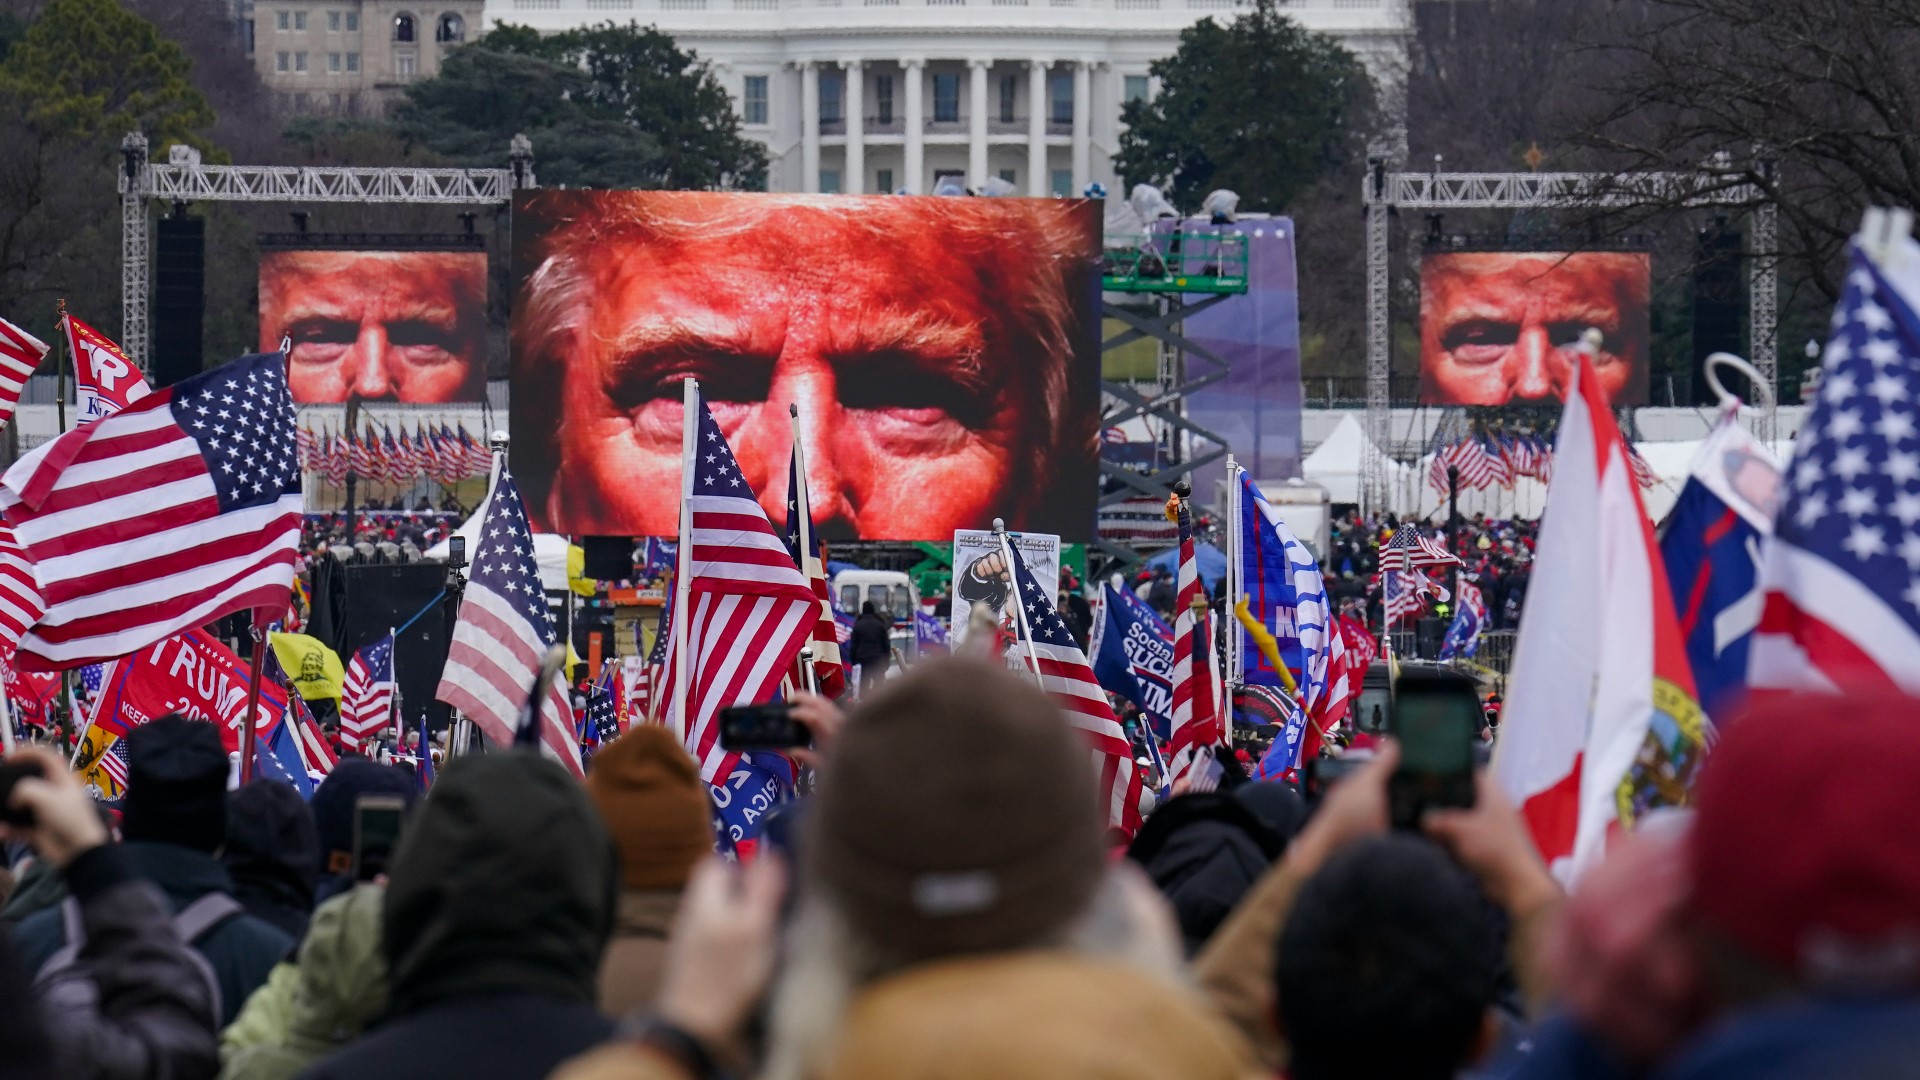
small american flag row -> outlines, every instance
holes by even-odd
[[[233,612],[255,608],[283,610],[290,600],[303,504],[295,455],[295,414],[280,354],[252,355],[154,392],[127,409],[60,436],[18,461],[0,480],[0,502],[45,610],[21,634],[18,653],[23,670],[59,670],[132,653],[159,640]]]
[[[379,730],[390,723],[395,683],[394,659],[395,637],[391,633],[357,651],[351,659],[344,676],[340,709],[340,741],[351,750],[369,744]]]
[[[1427,481],[1432,489],[1445,496],[1450,490],[1449,468],[1457,468],[1461,489],[1483,490],[1492,487],[1511,487],[1519,478],[1530,478],[1545,483],[1551,479],[1552,448],[1543,438],[1531,432],[1516,433],[1496,431],[1489,433],[1472,433],[1448,443],[1436,444],[1430,458]]]
[[[330,482],[341,483],[350,470],[360,478],[385,483],[410,484],[423,477],[445,484],[487,475],[491,467],[491,450],[462,426],[456,431],[442,424],[438,431],[422,424],[410,432],[403,428],[378,434],[369,429],[360,433],[313,430],[303,426],[298,431],[299,461],[302,471],[327,477]]]
[[[1168,762],[1170,780],[1180,780],[1197,762],[1205,760],[1204,750],[1224,740],[1210,662],[1213,651],[1205,611],[1206,593],[1198,573],[1190,508],[1184,500],[1177,500],[1176,518],[1179,558],[1176,586],[1170,752]]]
[[[690,536],[681,538],[687,557],[687,611],[673,613],[686,624],[670,635],[661,678],[661,714],[669,719],[684,709],[686,743],[709,784],[725,779],[738,757],[719,747],[717,715],[721,708],[770,700],[818,621],[819,599],[767,517],[703,400],[687,417],[695,424],[695,454],[682,465],[690,472]],[[678,638],[683,632],[686,640],[686,686],[680,685]]]
[[[517,484],[503,464],[494,492],[487,504],[442,679],[434,696],[466,714],[496,746],[513,746],[521,713],[546,653],[559,639],[539,577],[531,532]],[[542,749],[579,777],[585,774],[565,688],[555,679],[544,700],[535,704],[535,734]]]
[[[1085,736],[1108,824],[1131,834],[1139,830],[1141,782],[1126,735],[1093,671],[1050,598],[1021,558],[1012,559],[1017,596],[1025,617],[1014,621],[1026,628],[1038,669],[1035,673],[1042,688],[1056,700],[1069,723]],[[1017,645],[1009,652],[1025,666],[1028,660],[1025,646]]]

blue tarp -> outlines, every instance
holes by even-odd
[[[1209,592],[1213,591],[1224,577],[1227,564],[1226,555],[1217,547],[1207,542],[1198,542],[1194,551],[1201,579]],[[1179,549],[1177,545],[1168,548],[1146,561],[1146,567],[1156,571],[1162,570],[1178,576]]]

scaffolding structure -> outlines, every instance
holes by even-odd
[[[171,146],[166,164],[149,161],[146,136],[135,130],[122,140],[123,167],[119,180],[123,211],[122,324],[121,347],[143,372],[148,371],[150,347],[149,283],[150,279],[149,200],[169,204],[201,202],[362,203],[425,205],[494,206],[509,204],[515,191],[536,186],[531,142],[518,134],[510,142],[507,169],[449,169],[204,165],[193,147]]]
[[[1778,387],[1778,303],[1777,206],[1760,186],[1743,180],[1724,155],[1710,169],[1696,172],[1576,173],[1569,172],[1467,173],[1389,171],[1383,158],[1370,159],[1362,187],[1366,214],[1366,282],[1367,436],[1382,453],[1390,453],[1390,221],[1396,211],[1601,209],[1647,207],[1749,207],[1752,215],[1748,253],[1750,341],[1750,360],[1768,384],[1769,393],[1755,435],[1770,446],[1776,434]],[[1362,455],[1361,512],[1369,516],[1388,503],[1387,477],[1373,454]],[[1772,175],[1773,162],[1763,159],[1755,164],[1762,178]]]
[[[1248,249],[1245,235],[1185,223],[1168,231],[1127,239],[1117,246],[1111,237],[1102,268],[1102,316],[1127,328],[1102,342],[1102,356],[1146,339],[1158,345],[1157,376],[1151,393],[1103,376],[1102,389],[1110,404],[1101,422],[1108,429],[1143,417],[1154,431],[1159,450],[1150,472],[1141,473],[1102,458],[1100,510],[1137,499],[1167,500],[1177,480],[1190,479],[1193,470],[1223,459],[1229,451],[1224,437],[1188,419],[1186,405],[1192,394],[1225,378],[1230,367],[1224,357],[1185,336],[1186,320],[1248,290]],[[1140,553],[1127,543],[1101,538],[1091,546],[1125,568],[1141,561]],[[1116,293],[1136,298],[1135,304],[1105,298]]]

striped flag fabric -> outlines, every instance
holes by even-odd
[[[497,747],[513,746],[521,712],[547,651],[560,640],[539,578],[531,532],[517,485],[504,463],[482,523],[446,664],[435,697],[466,714]],[[585,775],[565,687],[556,678],[544,701],[536,703],[536,733],[541,748],[577,776]]]
[[[725,438],[702,399],[690,420],[696,424],[696,454],[683,465],[690,472],[691,537],[682,537],[688,577],[688,610],[674,615],[685,620],[684,630],[671,635],[663,667],[663,705],[669,717],[682,710],[686,743],[709,784],[724,781],[737,757],[719,747],[717,715],[721,708],[769,700],[803,644],[810,639],[819,609],[818,598],[755,498]],[[676,637],[685,632],[687,687],[680,686]]]
[[[1178,500],[1176,512],[1179,557],[1176,586],[1170,755],[1168,760],[1170,780],[1178,780],[1205,756],[1200,752],[1222,741],[1223,735],[1210,664],[1213,651],[1208,626],[1205,589],[1198,572],[1190,509],[1185,500]]]
[[[20,641],[30,627],[37,622],[45,610],[45,601],[41,594],[33,566],[20,546],[10,526],[0,520],[0,660],[10,662]]]
[[[470,435],[463,426],[459,431],[465,452],[466,462],[465,477],[485,476],[491,472],[493,455],[486,438],[477,438]]]
[[[1920,694],[1920,420],[1914,407],[1920,400],[1920,244],[1902,234],[1877,258],[1856,245],[1824,355],[1819,394],[1794,445],[1770,542],[1764,545],[1758,586],[1763,597],[1760,621],[1749,650],[1748,680],[1755,692],[1862,688]]]
[[[1484,462],[1483,468],[1487,479],[1487,486],[1510,488],[1513,483],[1513,471],[1499,443],[1485,433],[1479,433],[1473,439]]]
[[[369,743],[377,732],[390,723],[395,684],[394,657],[395,641],[391,633],[355,653],[346,670],[342,685],[340,734],[343,745],[356,750]]]
[[[0,477],[0,508],[31,565],[46,609],[21,638],[18,657],[25,670],[57,670],[118,657],[236,611],[263,607],[278,614],[290,601],[302,514],[301,478],[295,459],[295,409],[289,393],[282,354],[251,355],[157,391],[127,409],[65,434],[29,454]]]
[[[127,785],[129,761],[124,741],[121,737],[113,737],[113,742],[97,761],[98,768],[108,776],[123,792]]]
[[[360,432],[349,431],[344,434],[347,452],[347,467],[349,472],[362,479],[375,479],[375,463],[367,441]]]
[[[670,589],[657,617],[654,640],[642,664],[631,700],[637,716],[648,723],[663,720],[661,688],[664,682],[664,665],[671,637],[673,593]]]
[[[1140,828],[1140,781],[1129,742],[1087,660],[1049,597],[1022,558],[1014,557],[1014,582],[1026,613],[1024,623],[1041,687],[1059,704],[1068,721],[1088,740],[1091,759],[1108,824],[1131,835]],[[1026,645],[1016,644],[1010,653],[1026,668],[1029,661]]]
[[[1395,530],[1380,552],[1380,567],[1382,571],[1392,570],[1429,569],[1458,564],[1462,561],[1413,523],[1405,523]]]
[[[818,599],[819,612],[811,633],[814,675],[820,694],[836,699],[847,689],[847,682],[837,637],[830,594],[818,541],[811,517],[809,495],[806,484],[800,473],[800,448],[796,442],[790,461],[787,529],[785,539],[792,556]],[[795,686],[805,685],[796,668]]]
[[[23,329],[0,317],[0,428],[10,421],[31,376],[38,367],[48,350],[48,346]]]
[[[325,436],[325,455],[320,464],[326,479],[335,486],[342,485],[348,472],[351,457],[346,441],[342,435],[336,433]]]

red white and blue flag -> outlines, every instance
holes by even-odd
[[[31,376],[37,369],[48,350],[48,346],[23,329],[4,319],[0,319],[0,429],[4,427],[11,419]]]
[[[532,537],[516,482],[503,464],[479,531],[446,665],[435,696],[468,716],[497,747],[513,746],[522,712],[544,658],[559,637],[539,576]],[[578,776],[585,775],[565,687],[556,678],[543,701],[535,703],[535,735],[542,750]]]
[[[87,324],[69,315],[64,320],[70,353],[76,368],[77,410],[78,423],[85,424],[126,409],[151,393],[151,388],[119,346]]]
[[[1878,262],[1856,246],[1825,354],[1819,395],[1795,443],[1784,496],[1761,567],[1763,608],[1751,649],[1749,680],[1754,691],[1874,689],[1920,693],[1920,371],[1920,244],[1902,235]]]
[[[153,393],[122,411],[60,436],[19,461],[0,480],[0,505],[47,608],[20,638],[19,663],[26,670],[59,670],[124,655],[237,610],[265,609],[277,615],[289,605],[303,508],[295,445],[296,416],[281,354],[252,355]]]
[[[1176,580],[1172,704],[1172,726],[1168,761],[1170,781],[1177,781],[1207,756],[1203,752],[1225,740],[1212,666],[1213,650],[1207,613],[1205,588],[1198,572],[1190,511],[1184,499],[1179,501],[1176,511],[1179,558]]]
[[[342,685],[340,734],[342,743],[350,749],[357,749],[369,743],[381,728],[390,723],[395,683],[394,660],[394,638],[391,633],[355,653],[346,670]]]
[[[1139,829],[1140,779],[1126,735],[1087,661],[1053,603],[1022,558],[1012,558],[1015,585],[1026,614],[1016,625],[1023,623],[1029,635],[1040,684],[1060,706],[1067,720],[1087,738],[1099,796],[1109,824],[1131,835]],[[1016,644],[1007,652],[1025,668],[1029,662],[1025,644]]]
[[[685,740],[708,784],[724,783],[737,757],[719,746],[717,715],[725,707],[771,700],[819,618],[819,599],[756,499],[720,429],[702,400],[696,410],[695,455],[682,466],[690,473],[691,536],[679,538],[686,547],[688,609],[673,616],[685,619],[686,685],[681,685],[677,650],[680,631],[672,635],[664,662],[662,698],[669,715],[683,715]]]
[[[805,576],[818,600],[818,615],[811,630],[814,676],[819,693],[831,698],[838,698],[848,687],[833,617],[833,609],[817,534],[813,526],[807,485],[800,476],[800,448],[796,442],[790,461],[786,543],[798,567]],[[794,686],[805,685],[796,670]]]

